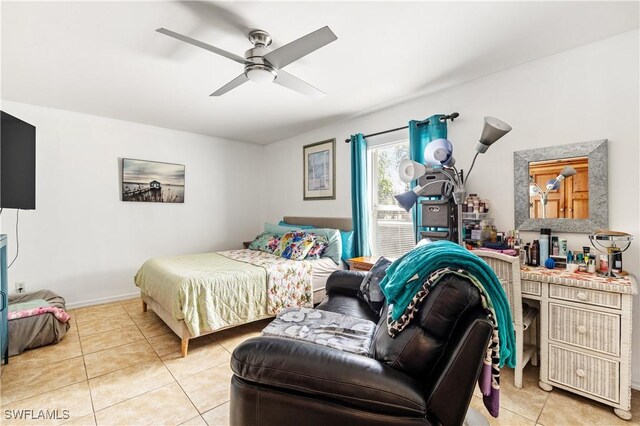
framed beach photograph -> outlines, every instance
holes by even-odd
[[[303,168],[304,178],[303,200],[320,200],[335,199],[335,139],[332,139],[308,145],[303,146],[303,155],[304,166]]]
[[[167,163],[124,158],[122,160],[122,201],[147,202],[174,203],[184,203],[185,171],[185,166],[180,164]]]

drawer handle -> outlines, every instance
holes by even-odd
[[[582,325],[581,325],[577,327],[577,332],[581,334],[583,334],[587,332],[587,330],[586,326]]]
[[[581,369],[577,369],[576,372],[576,374],[577,376],[582,378],[586,376],[586,374],[585,370]]]
[[[587,300],[588,297],[586,293],[582,292],[578,292],[576,296],[578,299],[583,301]]]

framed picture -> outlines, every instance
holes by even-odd
[[[180,164],[166,163],[124,158],[122,160],[122,201],[150,202],[173,203],[184,203],[185,170],[185,166]]]
[[[308,145],[303,147],[303,154],[304,168],[303,166],[304,177],[303,200],[320,200],[335,199],[335,139],[332,139]]]

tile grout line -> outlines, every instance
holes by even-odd
[[[45,391],[40,392],[32,395],[14,400],[7,403],[2,404],[3,407],[7,405],[12,404],[19,402],[38,396],[42,395],[49,392],[56,391],[69,386],[84,382],[82,380],[67,384],[66,385]],[[55,362],[60,362],[67,361],[82,357],[82,355],[74,357],[65,359],[65,360],[57,361]],[[85,368],[85,378],[86,376],[86,366]],[[83,361],[84,364],[84,358]],[[89,379],[84,379],[87,380]]]
[[[133,341],[116,345],[116,346],[109,347],[92,352],[85,354],[85,356],[90,356],[102,352],[114,349],[120,348],[123,346],[130,345],[141,342],[145,339],[139,339],[134,341]]]
[[[88,380],[92,380],[97,378],[102,377],[115,372],[121,371],[128,368],[138,366],[143,364],[146,362],[140,362],[140,363],[129,365],[125,367],[115,369],[108,372],[97,375],[88,379]],[[143,341],[143,340],[147,342],[153,351],[153,347],[144,339],[139,340],[115,347],[109,348],[89,354],[87,355],[93,355],[102,352],[114,349],[130,344],[138,343]],[[158,359],[158,360],[162,362],[161,358],[158,355],[154,349],[154,354]],[[88,377],[88,372],[87,375]]]
[[[76,330],[78,334],[79,341],[85,369],[85,374],[87,378],[87,386],[89,390],[89,394],[91,402],[93,418],[94,418],[94,425],[98,425],[97,417],[95,408],[95,404],[93,399],[93,395],[90,382],[88,376],[88,370],[86,364],[86,359],[84,353],[83,346],[78,327],[78,324],[76,320]]]
[[[91,395],[92,400],[92,404],[94,419],[97,426],[98,424],[97,417],[97,413],[119,404],[130,400],[146,394],[162,388],[169,385],[173,383],[168,383],[146,391],[141,394],[131,397],[110,405],[102,408],[96,411],[93,402],[93,396]],[[137,323],[134,322],[129,313],[125,308],[125,311],[129,317],[134,323],[134,324],[138,329],[142,335],[144,339],[138,340],[134,343],[141,342],[139,341],[145,340],[151,346],[141,330],[137,327]],[[104,376],[113,372],[119,371],[123,370],[132,366],[117,369],[117,370],[94,377],[95,378]],[[162,362],[162,361],[156,352],[157,359]],[[90,383],[88,378],[89,388],[91,388]],[[134,367],[142,364],[135,364]],[[170,374],[172,373],[167,368]],[[166,367],[163,362],[163,366]],[[120,345],[119,347],[124,345]],[[174,381],[176,381],[174,377]],[[96,353],[98,352],[93,352]],[[88,372],[87,375],[88,377]]]
[[[128,368],[138,366],[144,364],[146,361],[130,365],[103,373],[97,375],[87,379],[90,380],[110,374],[116,372],[121,371]],[[142,342],[142,340],[138,340],[138,341],[130,343],[132,344]],[[113,348],[105,349],[104,351],[107,351],[112,349],[116,349],[119,347],[117,347]],[[154,350],[154,355],[161,361],[157,355]],[[93,355],[100,352],[95,352],[93,353],[87,355]],[[118,346],[120,347],[124,346],[123,344],[122,346]],[[88,372],[87,375],[88,377]]]
[[[194,409],[198,414],[199,417],[202,417],[202,415],[189,395],[178,380],[178,379],[171,370],[162,359],[156,352],[156,354],[162,363],[164,367],[169,373],[173,379],[175,384],[177,384],[181,391],[186,397],[189,401]],[[153,348],[153,347],[149,341],[149,337],[148,337],[143,334],[148,344]],[[155,335],[151,337],[156,337]],[[171,352],[174,353],[176,352]]]
[[[546,392],[546,396],[545,400],[536,420],[536,424],[538,424],[544,410],[544,408],[545,408],[552,391],[548,391],[550,392]]]
[[[78,336],[81,337],[89,337],[104,333],[109,332],[111,332],[121,330],[124,328],[131,327],[131,325],[126,325],[126,326],[114,328],[115,329],[106,330],[94,333],[89,334],[82,336],[80,334],[78,330]]]
[[[190,402],[200,417],[208,424],[202,416],[206,413],[215,409],[229,402],[230,401],[226,401],[211,408],[203,413],[201,413],[179,380],[176,376],[166,364],[164,360],[158,355],[161,361],[165,367],[169,372],[181,390]],[[197,374],[209,369],[218,367],[226,363],[226,361],[198,372],[193,373],[185,376],[186,377],[190,375]],[[223,348],[227,353],[232,354],[226,347],[214,340],[211,340],[207,343],[214,343]],[[147,337],[143,332],[143,335],[147,341],[148,344],[153,347],[149,341],[149,339],[158,336],[153,336]],[[173,354],[181,352],[178,350],[169,353],[163,356],[167,356]],[[164,334],[175,334],[171,329],[170,332]],[[128,311],[125,310],[130,317],[131,317]],[[135,326],[138,326],[137,322]]]
[[[174,379],[175,383],[179,386],[180,389],[187,398],[200,417],[202,414],[196,406],[194,402],[186,391],[182,386],[182,385],[174,375],[173,377],[173,373],[169,370],[170,373]]]
[[[222,406],[223,405],[230,403],[230,400],[217,405],[212,408],[208,410],[203,413],[199,414],[202,416],[207,413],[216,409]]]
[[[45,394],[51,392],[56,392],[66,388],[80,384],[84,382],[85,381],[79,381],[77,382],[68,384],[61,387],[36,394],[27,397],[12,401],[11,402],[0,405],[0,407],[2,407],[13,404],[17,403],[22,402],[28,399],[37,397]]]
[[[151,389],[138,395],[133,396],[122,400],[110,405],[104,407],[96,411],[94,411],[94,415],[105,410],[111,408],[115,406],[131,400],[142,396],[165,387],[172,385],[174,383],[167,383],[165,384],[157,387],[153,389]]]
[[[95,423],[97,424],[97,417],[91,389],[90,378],[89,380],[85,356],[81,339],[78,328],[78,324],[76,320],[75,324],[78,337],[78,343],[80,347],[80,355],[75,357],[68,358],[61,361],[67,361],[76,358],[82,357],[82,360],[85,371],[85,379],[77,382],[68,384],[64,386],[39,393],[15,400],[3,405],[13,404],[42,395],[49,392],[58,391],[67,387],[79,384],[87,381],[87,385],[91,402],[91,408]],[[182,388],[177,380],[166,366],[154,349],[154,353],[159,360],[171,375],[174,380],[185,394],[194,407],[195,411],[201,416],[199,411]],[[139,328],[137,323],[131,317],[128,311],[125,311],[136,327],[140,332],[144,338],[132,343],[135,343],[144,340],[153,348],[144,334]],[[137,397],[171,384],[171,383],[166,384],[153,389],[136,396]],[[113,406],[119,403],[135,398],[133,397],[101,409],[100,411]],[[120,371],[129,367],[125,367],[111,372]],[[94,377],[95,378],[100,377],[110,373],[110,372]],[[115,328],[114,330],[118,330],[125,327]],[[111,347],[103,350],[113,349]],[[100,350],[92,353],[102,352]],[[114,331],[112,330],[108,330],[104,332]],[[94,333],[90,335],[100,334],[98,333]]]
[[[199,415],[195,417],[202,417],[203,413],[201,413],[187,392],[183,387],[178,378],[174,374],[161,357],[159,357],[164,366],[169,372],[173,378],[175,382],[179,387],[184,394],[192,405],[195,410]],[[198,374],[202,372],[211,368],[215,368],[226,363],[226,361],[211,367],[207,368],[198,372],[193,373],[185,376],[186,377],[194,374]],[[208,412],[230,401],[225,401],[225,402],[214,407],[209,410],[205,411],[205,413]],[[210,341],[209,343],[215,343],[222,347],[225,351],[230,352],[225,348],[219,344],[214,341]],[[181,352],[179,351],[175,351],[165,355],[165,356]],[[149,337],[145,337],[150,346]],[[151,337],[157,337],[156,335]],[[207,423],[205,419],[205,423]],[[173,331],[170,332],[173,333]]]
[[[189,419],[186,421],[179,424],[178,426],[181,426],[197,418],[197,417],[201,417],[202,419],[202,415],[199,414],[198,416],[194,416],[194,417]],[[206,422],[205,420],[205,424],[207,424]],[[204,419],[203,420],[204,422]]]
[[[193,402],[172,371],[168,367],[164,361],[153,347],[149,339],[161,336],[165,334],[171,334],[171,331],[166,333],[155,336],[146,336],[139,327],[140,324],[144,324],[151,321],[146,321],[139,323],[132,318],[130,312],[124,309],[126,313],[143,337],[144,338],[136,341],[86,354],[79,331],[77,321],[75,321],[75,334],[77,335],[80,352],[79,356],[67,358],[65,361],[76,358],[81,357],[85,371],[85,379],[59,388],[29,396],[12,402],[13,403],[41,395],[48,392],[57,390],[82,383],[86,381],[90,396],[92,413],[96,424],[98,423],[97,418],[97,412],[101,411],[110,407],[172,384],[172,382],[147,391],[141,394],[108,406],[96,411],[91,388],[90,380],[99,377],[115,372],[123,370],[132,366],[122,368],[90,378],[89,380],[86,362],[86,356],[123,346],[129,344],[138,343],[144,341],[153,349],[156,357],[166,369],[190,402],[195,410],[199,415],[194,418],[199,417],[204,419],[201,415],[230,402],[228,400],[211,408],[203,413],[198,410]],[[118,330],[131,326],[130,325],[85,336],[83,337],[87,337]],[[214,343],[223,348],[226,352],[231,354],[231,351],[215,340],[212,340],[206,343]],[[225,361],[205,369],[206,370],[226,364]],[[175,351],[168,354],[175,353],[180,351]],[[121,301],[120,306],[124,308]],[[143,363],[133,365],[135,366],[140,365]],[[190,373],[197,374],[200,372]]]
[[[537,424],[537,421],[530,418],[526,416],[511,409],[510,409],[500,406],[499,408],[500,412],[505,411],[509,412],[527,421],[532,421]],[[478,398],[478,400],[482,403],[483,401],[482,397],[476,395],[472,395],[473,398]]]

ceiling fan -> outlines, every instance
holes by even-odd
[[[252,30],[247,37],[254,47],[246,51],[244,58],[211,45],[161,27],[155,31],[217,54],[244,65],[244,72],[240,75],[210,95],[211,96],[220,96],[241,85],[249,80],[261,83],[273,82],[287,88],[316,99],[323,97],[325,93],[311,85],[286,72],[282,68],[326,45],[336,40],[336,35],[326,26],[274,50],[268,48],[272,41],[270,34],[262,30]]]

